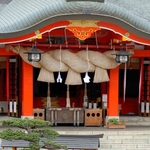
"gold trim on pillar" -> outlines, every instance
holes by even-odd
[[[90,37],[91,37],[92,34],[98,30],[100,30],[100,28],[97,24],[98,21],[86,20],[69,20],[70,24],[65,28],[70,31],[74,34],[74,36],[81,40],[84,40]]]

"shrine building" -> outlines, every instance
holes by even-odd
[[[150,109],[149,105],[150,101],[150,22],[149,18],[150,10],[150,4],[148,0],[124,0],[50,0],[1,0],[0,3],[0,98],[0,113],[9,116],[22,118],[27,117],[33,118],[37,116],[36,110],[43,110],[42,116],[56,125],[59,123],[72,123],[80,125],[80,123],[85,124],[86,117],[93,114],[101,117],[100,121],[97,125],[105,124],[105,119],[116,118],[120,118],[120,116],[133,116],[150,117]]]

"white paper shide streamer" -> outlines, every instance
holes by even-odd
[[[88,76],[89,64],[88,51],[88,45],[86,48],[87,55],[88,67],[86,74],[85,72],[85,77],[83,79],[85,83],[89,83],[90,81],[90,77]]]
[[[146,113],[149,113],[149,102],[146,102]]]
[[[61,44],[60,47],[60,71],[58,72],[57,83],[60,83],[58,82],[62,83],[62,80],[60,72],[61,70],[62,65],[61,60]]]
[[[141,113],[144,113],[144,102],[141,102]]]

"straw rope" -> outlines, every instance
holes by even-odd
[[[116,67],[121,64],[116,63],[114,54],[113,56],[112,54],[114,53],[113,50],[107,51],[103,53],[101,53],[97,51],[88,50],[88,58],[85,56],[87,56],[87,52],[86,50],[82,50],[76,53],[72,53],[72,52],[66,49],[65,50],[61,50],[61,54],[59,49],[52,51],[47,52],[44,54],[42,54],[41,61],[39,62],[29,62],[28,59],[27,54],[23,53],[32,49],[28,47],[26,48],[19,46],[14,47],[10,46],[7,46],[6,49],[9,49],[16,53],[17,53],[21,56],[23,60],[34,67],[41,68],[38,79],[39,81],[50,82],[54,82],[54,79],[53,72],[68,72],[65,84],[69,85],[73,85],[82,84],[82,82],[80,74],[81,73],[87,72],[87,68],[89,73],[90,72],[95,72],[94,81],[93,80],[94,83],[110,81],[107,73],[107,69],[111,69]],[[61,68],[60,65],[60,61],[61,63]]]

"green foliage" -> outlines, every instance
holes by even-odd
[[[49,141],[41,141],[45,144],[45,148],[52,149],[54,148],[59,149],[63,149],[67,150],[67,146],[63,146],[55,142]]]
[[[40,148],[40,144],[39,146],[40,139],[44,137],[44,138],[48,139],[46,141],[42,141],[44,144],[43,148],[48,148],[50,147],[55,148],[59,148],[66,149],[68,148],[52,141],[51,140],[58,137],[59,135],[56,131],[49,129],[38,129],[44,127],[48,127],[51,125],[49,121],[37,120],[27,118],[23,119],[19,118],[15,118],[15,119],[6,120],[2,121],[2,125],[5,126],[18,127],[25,130],[17,130],[7,129],[0,132],[0,137],[1,139],[10,140],[25,140],[30,142],[29,147],[30,148],[25,148],[21,150],[39,150]]]
[[[23,131],[8,129],[5,130],[1,132],[0,133],[0,138],[3,139],[12,141],[13,140],[23,140],[30,141],[30,148],[34,150],[37,150],[35,149],[39,150],[40,146],[39,145],[40,137],[35,133],[31,133],[27,134]]]
[[[124,123],[124,121],[122,120],[120,120],[116,118],[112,118],[108,120],[109,123],[116,124]]]
[[[41,128],[43,127],[47,127],[51,125],[49,121],[38,120],[26,118],[25,119],[17,118],[12,118],[14,119],[6,120],[2,121],[2,125],[5,126],[18,127],[24,129],[29,133],[31,132],[31,129]]]
[[[42,130],[32,130],[32,134],[33,133],[39,134],[37,135],[42,138],[43,137],[51,139],[57,138],[59,135],[56,131],[49,129],[44,129]]]

